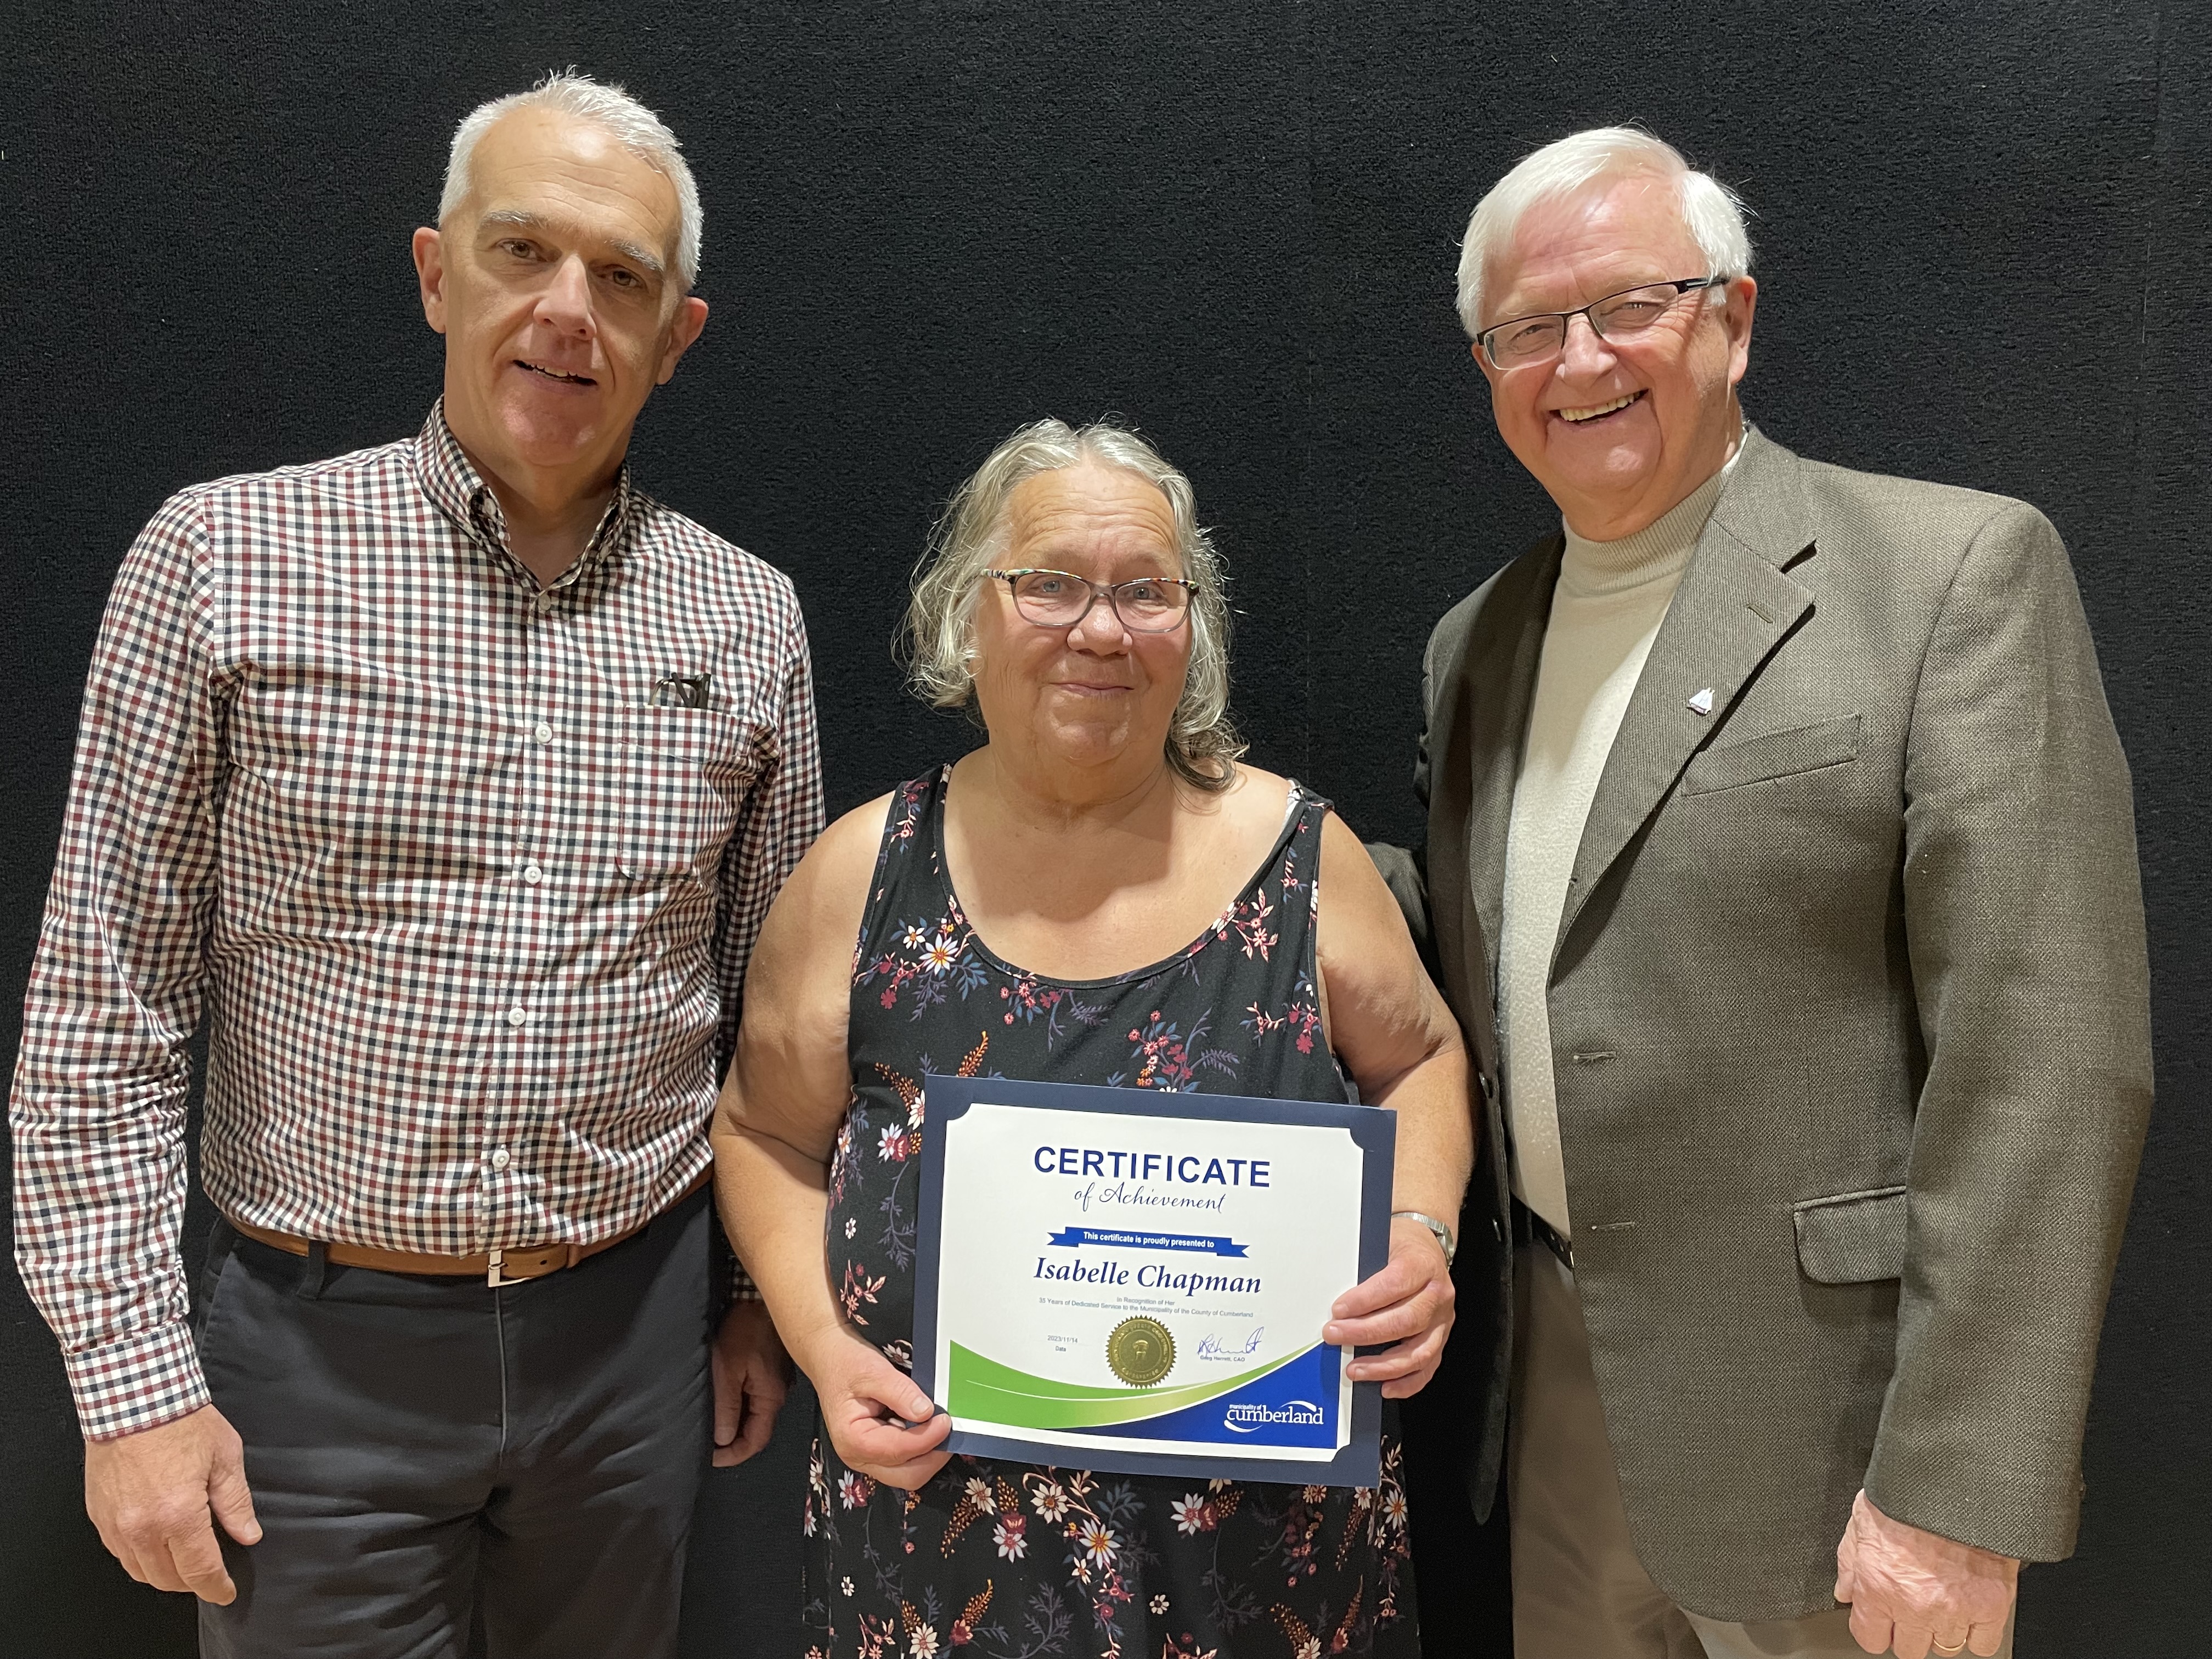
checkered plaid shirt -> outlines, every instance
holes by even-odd
[[[416,438],[330,461],[193,487],[167,501],[134,544],[115,581],[89,674],[66,818],[29,991],[12,1101],[18,1266],[62,1346],[84,1433],[102,1439],[161,1424],[205,1404],[176,1242],[186,1193],[187,1042],[205,1012],[210,1030],[201,1170],[210,1199],[233,1218],[313,1238],[443,1255],[600,1238],[632,1228],[674,1200],[710,1163],[707,1128],[749,955],[769,901],[823,823],[809,657],[799,604],[784,576],[621,482],[585,556],[544,589],[508,553],[501,509],[445,425],[441,407]]]

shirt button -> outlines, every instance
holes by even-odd
[[[514,1006],[508,1010],[505,1018],[512,1026],[520,1027],[528,1023],[532,1017],[529,1009],[520,1006]]]
[[[512,1156],[507,1149],[502,1147],[493,1151],[489,1160],[492,1167],[496,1170],[505,1170],[512,1163]]]
[[[550,744],[554,735],[553,727],[548,723],[541,721],[533,727],[531,734],[534,741],[540,744]]]
[[[521,872],[523,880],[528,884],[536,885],[543,880],[544,873],[541,867],[533,862],[526,866]]]

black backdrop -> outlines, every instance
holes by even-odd
[[[646,413],[634,452],[648,488],[793,574],[813,628],[832,806],[848,807],[966,740],[898,693],[885,650],[908,565],[938,503],[999,435],[1039,414],[1130,416],[1191,472],[1239,581],[1238,702],[1261,762],[1312,781],[1370,837],[1416,833],[1407,778],[1421,642],[1434,617],[1545,524],[1547,503],[1498,442],[1449,303],[1456,234],[1481,186],[1534,143],[1601,120],[1645,119],[1752,202],[1763,301],[1746,406],[1773,436],[1820,458],[2021,495],[2050,512],[2071,544],[2136,779],[2157,991],[2160,1103],[2112,1304],[2087,1449],[2088,1508],[2078,1559],[2024,1580],[2022,1653],[2205,1654],[2212,1408],[2204,1191],[2208,874],[2196,726],[2206,706],[2207,215],[2212,188],[2212,15],[2199,0],[1895,0],[1853,5],[1225,1],[913,0],[520,7],[401,0],[309,7],[234,3],[8,12],[0,103],[0,204],[9,252],[0,434],[0,1056],[10,1054],[62,801],[77,695],[106,586],[130,537],[167,492],[193,480],[331,454],[412,431],[437,389],[441,346],[419,319],[405,239],[434,209],[447,134],[465,108],[567,62],[631,84],[685,139],[708,203],[706,337]],[[81,1516],[77,1445],[52,1345],[10,1275],[0,1278],[0,1651],[149,1659],[191,1651],[188,1607],[126,1583]],[[768,1457],[710,1482],[696,1536],[687,1653],[793,1655],[804,1399]],[[1432,1491],[1415,1494],[1432,1652],[1497,1652],[1496,1547]]]

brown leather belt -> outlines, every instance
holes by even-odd
[[[489,1288],[525,1282],[568,1268],[635,1237],[651,1224],[653,1217],[617,1235],[586,1244],[562,1243],[521,1249],[506,1249],[471,1255],[410,1253],[338,1242],[325,1244],[325,1258],[331,1265],[362,1267],[386,1273],[442,1277],[483,1277]],[[227,1218],[240,1236],[302,1258],[311,1253],[312,1243],[306,1238]],[[702,1173],[669,1207],[687,1200],[707,1185],[712,1171]]]

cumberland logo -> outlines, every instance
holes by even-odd
[[[1282,1425],[1322,1425],[1326,1419],[1321,1407],[1304,1401],[1290,1401],[1273,1407],[1260,1403],[1238,1403],[1227,1407],[1223,1425],[1232,1431],[1249,1434],[1264,1426]]]

